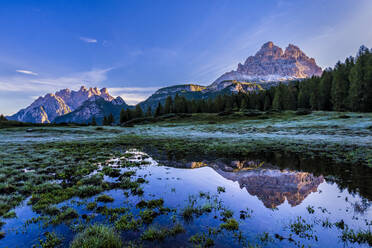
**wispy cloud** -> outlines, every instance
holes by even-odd
[[[121,96],[126,102],[127,103],[133,105],[145,100],[147,98],[160,88],[161,87],[119,87],[117,88],[108,88],[108,90],[112,95],[117,96]]]
[[[29,75],[34,75],[35,76],[39,74],[28,70],[16,70],[16,72]]]
[[[97,39],[85,37],[80,37],[80,41],[81,40],[88,43],[97,43]]]
[[[26,79],[23,77],[6,77],[0,78],[0,91],[7,92],[25,92],[29,93],[31,92],[39,94],[44,94],[50,92],[54,92],[62,88],[67,88],[78,89],[81,85],[92,86],[99,86],[107,77],[107,72],[113,69],[111,67],[106,69],[94,69],[87,71],[76,73],[66,76],[58,77],[54,77],[32,78]]]

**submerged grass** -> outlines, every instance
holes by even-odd
[[[87,228],[81,233],[77,234],[71,244],[70,248],[89,248],[96,247],[119,248],[123,247],[123,243],[119,234],[113,229],[109,227],[102,225],[94,225]]]
[[[185,231],[184,227],[181,224],[177,223],[172,228],[160,227],[155,226],[151,226],[147,229],[145,231],[142,235],[141,237],[143,240],[154,241],[161,241],[168,237],[178,235],[176,234],[184,233]]]

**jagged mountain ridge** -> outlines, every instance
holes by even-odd
[[[15,114],[6,118],[11,120],[15,120],[24,122],[39,123],[49,123],[53,122],[55,118],[72,112],[80,106],[87,100],[94,96],[98,96],[106,101],[112,101],[116,99],[111,96],[106,88],[102,88],[100,91],[98,88],[89,88],[89,89],[84,86],[82,86],[78,91],[74,91],[69,89],[64,89],[59,91],[55,93],[49,93],[42,97],[41,96],[37,99],[29,106],[19,111]]]
[[[69,113],[58,117],[53,121],[56,123],[83,123],[87,124],[92,122],[92,118],[95,117],[98,124],[101,124],[104,117],[111,113],[114,117],[115,122],[119,122],[120,110],[130,108],[120,96],[116,98],[111,101],[107,101],[107,100],[99,96],[93,96],[87,100],[76,109]]]

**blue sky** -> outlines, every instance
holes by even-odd
[[[297,45],[310,57],[314,57],[319,65],[324,68],[330,66],[350,55],[354,55],[361,44],[372,47],[372,34],[370,26],[372,22],[372,1],[368,0],[351,1],[347,0],[276,0],[255,1],[241,0],[182,0],[133,1],[87,0],[83,1],[1,0],[0,10],[0,113],[10,114],[28,105],[38,96],[64,88],[78,89],[81,85],[103,87],[109,88],[113,95],[120,95],[128,102],[132,104],[142,100],[161,87],[185,83],[210,84],[223,73],[236,68],[237,64],[256,52],[265,41],[271,41],[284,48],[290,43]]]

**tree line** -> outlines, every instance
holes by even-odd
[[[304,109],[332,111],[372,112],[372,51],[361,45],[356,57],[349,57],[343,62],[338,62],[333,69],[329,68],[323,71],[322,75],[300,80],[292,81],[288,83],[281,83],[277,86],[268,89],[247,94],[243,93],[219,95],[214,98],[202,99],[187,99],[183,96],[178,94],[174,97],[168,96],[163,104],[159,102],[157,106],[153,111],[150,106],[145,113],[138,104],[134,109],[121,110],[119,123],[124,123],[132,119],[152,116],[157,117],[165,114],[176,113],[217,113],[227,111],[233,111],[254,109],[263,111],[274,110],[291,110]],[[104,125],[109,125],[114,123],[114,118],[111,114],[104,118]]]

